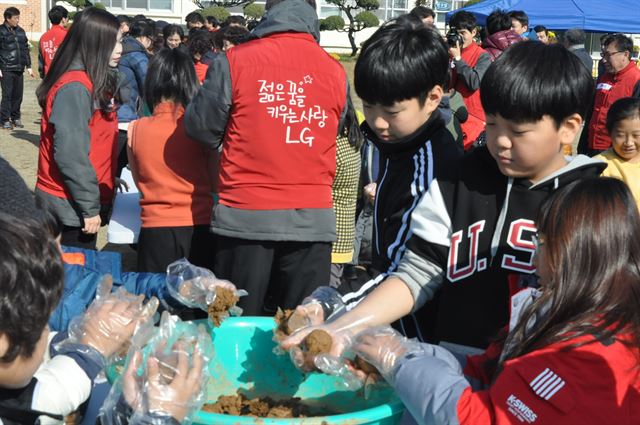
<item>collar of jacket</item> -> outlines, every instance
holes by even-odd
[[[318,43],[320,39],[319,22],[315,9],[310,6],[305,0],[285,0],[280,3],[270,8],[265,15],[257,27],[253,30],[252,34],[259,38],[265,37],[275,33],[289,32],[308,33],[312,35]]]
[[[145,48],[138,40],[130,36],[126,36],[123,40],[123,47],[122,56],[128,53],[137,52],[141,52],[147,55],[147,51]]]
[[[614,74],[609,73],[611,75],[613,79],[618,79],[623,75],[630,71],[634,68],[636,67],[636,65],[634,61],[630,61],[630,63],[624,68],[618,72]]]
[[[421,145],[428,141],[436,131],[442,129],[445,125],[444,119],[439,109],[436,109],[428,120],[418,129],[410,135],[398,140],[390,141],[384,141],[378,138],[375,133],[368,125],[366,121],[362,123],[361,127],[364,134],[379,150],[383,155],[388,156],[398,154],[402,154],[406,152],[411,152]]]

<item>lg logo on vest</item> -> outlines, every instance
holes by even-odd
[[[479,241],[487,220],[481,220],[470,225],[466,231],[462,230],[456,232],[452,235],[448,258],[447,277],[450,281],[455,282],[467,278],[476,272],[486,270],[489,264],[487,258],[478,258]],[[536,232],[536,228],[533,220],[519,219],[510,224],[507,239],[507,244],[520,255],[503,254],[501,260],[501,268],[513,271],[530,274],[535,272],[536,268],[533,264],[535,249],[532,239]],[[468,258],[459,258],[463,245],[468,243]]]

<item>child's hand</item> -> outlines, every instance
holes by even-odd
[[[126,401],[134,411],[141,411],[144,405],[148,406],[148,412],[165,414],[171,416],[181,423],[190,412],[195,400],[199,398],[202,387],[203,358],[197,350],[193,358],[193,364],[190,368],[187,354],[179,345],[175,347],[179,352],[176,365],[170,365],[160,362],[158,358],[150,356],[147,361],[147,377],[137,377],[137,371],[142,362],[140,352],[135,352],[123,377],[123,394]],[[162,373],[161,369],[170,369],[172,377],[168,379],[166,370]],[[142,384],[146,381],[146,386]]]
[[[128,342],[136,329],[137,325],[150,319],[158,308],[158,299],[152,298],[147,304],[143,304],[144,297],[132,295],[120,288],[116,293],[110,293],[112,282],[109,275],[100,285],[96,299],[91,305],[83,317],[79,329],[75,332],[80,332],[79,342],[95,349],[107,358],[121,349],[122,345]]]
[[[364,193],[368,200],[372,203],[374,203],[376,194],[377,186],[378,185],[374,182],[366,185],[363,189]]]
[[[247,291],[239,290],[229,281],[217,278],[210,270],[193,265],[187,260],[183,258],[169,265],[167,269],[167,288],[172,297],[184,305],[191,308],[199,308],[205,311],[208,311],[208,306],[215,299],[216,293],[216,288],[220,287],[228,289],[232,291],[238,296],[242,296],[247,295]]]
[[[178,358],[173,377],[170,382],[163,382],[163,375],[160,370],[161,365],[157,358],[151,356],[147,362],[148,377],[147,400],[150,412],[165,413],[175,418],[178,422],[182,422],[189,412],[194,401],[198,396],[202,388],[201,381],[203,366],[203,360],[197,349],[193,357],[193,366],[189,368],[189,360],[185,350],[179,350]]]
[[[307,326],[317,326],[321,325],[330,318],[343,311],[344,305],[340,294],[334,288],[327,286],[320,286],[312,294],[303,300],[302,304],[295,308],[298,318],[302,317],[306,320]],[[299,324],[292,323],[290,318],[289,326],[294,332],[302,328]],[[301,319],[295,319],[299,322]]]
[[[209,301],[216,293],[216,288],[220,287],[228,289],[235,293],[238,289],[231,282],[213,277],[197,277],[192,279],[184,281],[180,286],[179,293],[184,299],[206,311]]]
[[[343,329],[335,328],[331,323],[320,326],[312,326],[304,328],[282,341],[281,346],[284,350],[289,352],[293,363],[300,370],[304,372],[310,372],[316,369],[322,369],[315,360],[310,365],[307,360],[305,354],[306,349],[305,344],[305,340],[310,333],[317,330],[326,332],[331,338],[332,345],[329,351],[321,356],[336,359],[341,359],[346,348],[352,344],[354,335],[354,329]]]
[[[393,384],[393,375],[395,371],[395,367],[398,360],[409,353],[420,350],[420,343],[414,340],[410,340],[400,334],[389,326],[368,329],[358,334],[355,338],[351,350],[357,355],[377,369],[377,370],[387,382]],[[355,371],[356,375],[361,379],[366,378],[367,374],[363,371]]]

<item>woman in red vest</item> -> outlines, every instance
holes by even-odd
[[[91,7],[83,10],[80,18],[76,20],[54,58],[49,71],[36,92],[43,113],[42,117],[36,195],[49,205],[64,225],[61,244],[95,249],[97,233],[107,214],[113,200],[117,140],[116,95],[118,83],[117,65],[122,51],[121,36],[117,18],[108,12]]]

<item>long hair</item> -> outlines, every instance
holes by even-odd
[[[109,62],[116,43],[119,26],[118,20],[114,15],[104,10],[90,7],[83,10],[80,18],[75,21],[56,53],[52,62],[50,70],[35,92],[41,107],[45,109],[48,92],[63,74],[67,72],[72,64],[77,61],[82,64],[93,85],[92,97],[97,101],[101,109],[107,111],[112,109],[111,101],[116,93],[117,79],[117,73],[109,68]]]
[[[550,275],[540,296],[524,313],[518,324],[509,336],[502,362],[518,357],[551,344],[589,335],[595,337],[579,344],[569,344],[569,348],[600,341],[617,340],[630,347],[640,347],[640,219],[637,206],[627,186],[620,180],[609,178],[589,178],[575,182],[560,190],[542,205],[537,221],[538,231],[544,241],[543,258]],[[528,325],[543,307],[547,310],[529,330]]]

